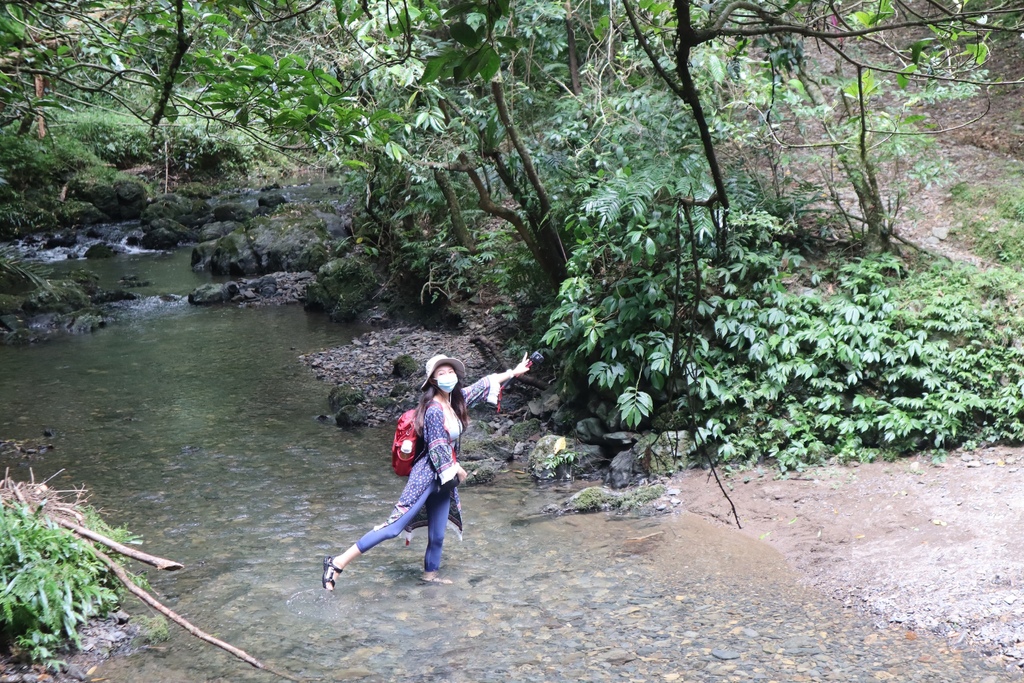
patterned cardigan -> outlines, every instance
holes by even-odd
[[[443,485],[455,477],[459,445],[459,439],[451,436],[445,426],[444,409],[433,400],[424,412],[423,441],[426,445],[426,453],[434,470]],[[492,374],[461,390],[468,408],[485,399],[490,403],[497,404],[500,387],[496,375]]]

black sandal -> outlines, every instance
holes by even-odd
[[[324,589],[328,589],[328,585],[330,585],[330,590],[333,590],[335,586],[337,576],[343,572],[343,569],[336,567],[333,563],[333,556],[325,556],[323,560],[323,567],[322,584]]]

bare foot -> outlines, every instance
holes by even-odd
[[[429,583],[449,585],[453,583],[450,579],[442,578],[437,576],[436,572],[430,572],[428,573],[424,573],[421,578],[421,581],[425,583]]]

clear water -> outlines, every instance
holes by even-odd
[[[420,585],[424,539],[387,543],[351,564],[332,595],[320,588],[321,557],[338,552],[387,516],[402,484],[389,470],[389,429],[347,433],[314,418],[326,409],[327,386],[314,378],[298,360],[300,354],[345,342],[360,331],[292,307],[255,309],[201,308],[153,297],[121,310],[119,322],[88,336],[63,338],[32,347],[0,347],[0,439],[42,439],[44,429],[53,430],[54,450],[35,460],[0,461],[16,478],[52,478],[56,487],[86,486],[109,522],[126,525],[144,539],[143,550],[186,564],[179,573],[147,572],[154,591],[169,606],[199,626],[278,669],[314,679],[387,681],[658,680],[677,672],[686,680],[723,680],[704,659],[687,659],[695,647],[694,630],[708,643],[729,646],[738,623],[767,630],[780,622],[795,632],[845,628],[850,619],[795,583],[778,557],[763,545],[685,517],[674,522],[594,516],[553,519],[539,512],[565,492],[537,489],[525,475],[513,473],[493,486],[465,490],[466,539],[446,542],[442,573],[453,586]],[[112,682],[266,681],[272,679],[172,626],[170,642],[104,664],[94,675]],[[131,271],[155,282],[149,293],[185,293],[209,277],[189,271],[187,252],[165,257],[124,256],[101,264],[107,282]],[[897,633],[884,659],[911,673],[922,669]],[[752,642],[745,667],[754,672],[762,646]],[[639,658],[620,664],[608,654],[624,650]],[[964,664],[951,658],[950,670],[959,676]],[[131,600],[128,610],[141,615],[147,609]]]

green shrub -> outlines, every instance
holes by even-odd
[[[0,587],[0,611],[3,637],[35,660],[53,664],[59,647],[68,641],[79,644],[78,629],[88,618],[104,614],[119,604],[114,581],[107,569],[88,547],[71,533],[43,517],[33,515],[25,505],[13,508],[4,506],[0,510]]]
[[[667,267],[657,275],[635,270],[605,285],[590,276],[567,281],[547,341],[566,347],[572,373],[586,373],[592,385],[619,393],[621,413],[635,422],[650,416],[663,404],[693,416],[697,447],[741,466],[771,457],[784,472],[831,458],[869,460],[930,448],[951,448],[967,440],[1024,442],[1024,313],[1016,295],[1024,286],[1024,276],[1006,268],[984,272],[965,266],[940,266],[912,272],[892,255],[855,260],[838,267],[796,270],[803,259],[786,249],[773,231],[737,225],[728,266],[715,266],[701,259],[701,280],[706,285],[697,308],[690,371],[678,374],[677,401],[668,401],[672,347],[672,300]],[[684,280],[680,295],[684,312],[694,309],[692,282]],[[687,362],[689,321],[681,331],[680,368]]]
[[[76,172],[88,166],[102,166],[100,160],[84,145],[76,139],[59,136],[50,136],[42,140],[29,136],[24,136],[0,132],[0,175],[13,191],[35,193],[48,187],[55,187],[68,179]]]
[[[51,133],[56,136],[74,138],[80,141],[94,154],[104,162],[118,168],[122,169],[149,162],[154,158],[154,142],[150,139],[149,125],[131,116],[93,110],[86,110],[60,117],[51,124]]]

